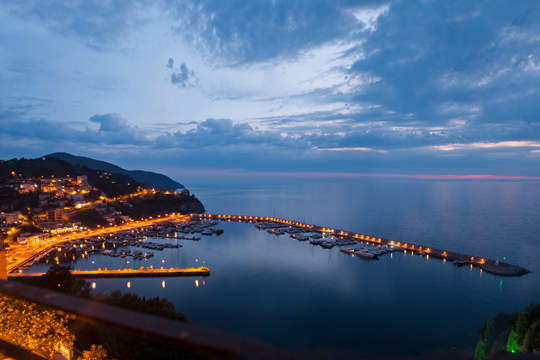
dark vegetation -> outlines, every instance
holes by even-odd
[[[28,206],[35,207],[39,206],[39,196],[37,193],[29,194],[25,194],[19,195],[15,189],[6,187],[0,189],[3,194],[9,194],[7,195],[0,195],[0,205],[9,204],[13,205],[13,211],[24,211]]]
[[[72,265],[52,265],[45,275],[38,278],[16,279],[27,284],[65,293],[109,305],[123,308],[186,323],[192,324],[186,314],[177,311],[174,304],[165,298],[161,299],[157,297],[147,299],[131,293],[122,294],[119,290],[108,293],[99,293],[92,295],[90,291],[90,283],[82,279],[76,279],[71,276]],[[90,349],[92,345],[102,345],[107,352],[109,358],[115,358],[119,360],[144,359],[162,359],[166,360],[181,359],[208,359],[208,357],[194,353],[175,347],[135,337],[100,326],[83,322],[76,319],[69,322],[70,331],[76,336],[75,348],[82,352]]]
[[[75,178],[81,175],[86,175],[90,184],[94,187],[105,193],[107,197],[114,197],[129,194],[137,191],[138,187],[144,187],[145,184],[138,182],[126,175],[113,173],[103,174],[104,170],[92,170],[85,166],[73,165],[66,161],[60,159],[48,157],[50,158],[28,159],[13,159],[0,163],[0,184],[6,183],[8,179],[19,178],[35,178],[68,177]],[[14,172],[15,176],[11,174]],[[30,201],[26,200],[26,203]]]
[[[129,203],[133,204],[133,209],[119,201],[111,203],[116,209],[136,220],[151,216],[163,215],[169,213],[180,213],[184,214],[195,213],[204,213],[205,209],[202,203],[192,195],[174,195],[159,193],[149,194],[128,199]]]
[[[165,189],[177,189],[184,188],[184,186],[164,175],[152,172],[138,170],[132,171],[126,170],[115,165],[102,161],[95,160],[87,157],[75,156],[64,152],[60,152],[44,156],[46,157],[57,158],[66,161],[73,165],[85,166],[90,169],[95,170],[100,170],[128,176],[141,183],[144,183],[148,188]]]
[[[495,357],[506,352],[515,353],[529,353],[535,350],[540,350],[540,304],[532,303],[523,308],[521,312],[512,314],[499,313],[491,318],[479,331],[480,337],[475,354],[475,359],[480,360]]]
[[[109,224],[98,212],[93,209],[87,208],[84,208],[72,211],[73,221],[80,222],[92,229],[97,228],[97,225],[104,226],[108,226]]]

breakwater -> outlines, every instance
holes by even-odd
[[[465,264],[478,267],[489,273],[505,276],[518,276],[527,274],[529,271],[521,267],[500,262],[496,260],[478,256],[448,251],[434,248],[418,244],[408,243],[348,231],[294,221],[280,218],[255,216],[235,215],[207,214],[190,214],[191,220],[212,220],[225,221],[248,222],[269,222],[282,225],[285,227],[293,227],[302,229],[306,232],[320,233],[324,236],[331,236],[350,239],[358,242],[376,245],[385,245],[394,247],[404,251],[408,251],[429,257],[439,258],[445,261],[452,261],[461,266]]]
[[[179,269],[181,268],[173,268],[167,269],[163,267],[158,269],[140,267],[140,269],[121,269],[111,270],[107,269],[89,270],[72,270],[72,276],[78,278],[124,278],[147,277],[174,277],[197,276],[207,277],[210,276],[210,270],[206,267]],[[8,274],[8,278],[37,277],[44,275],[44,273],[23,273],[21,272]]]

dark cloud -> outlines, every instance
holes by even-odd
[[[167,63],[166,66],[167,68],[172,69],[173,69],[174,65],[174,61],[173,58],[169,58]]]
[[[360,1],[350,4],[333,0],[317,0],[311,1],[289,0],[231,1],[210,0],[202,1],[178,0],[164,0],[165,6],[175,20],[181,22],[174,30],[186,40],[196,46],[210,61],[229,65],[264,61],[281,57],[295,57],[301,52],[329,42],[346,38],[352,30],[361,30],[362,26],[351,12],[345,10],[350,7],[380,6],[380,1]]]
[[[178,132],[171,134],[165,134],[157,138],[155,147],[164,148],[193,149],[210,147],[214,148],[219,147],[242,147],[246,146],[253,147],[264,147],[281,148],[292,151],[309,148],[309,144],[302,142],[296,142],[292,137],[282,137],[279,132],[271,131],[265,132],[256,130],[248,124],[244,123],[235,123],[229,119],[208,119],[198,124],[195,129],[188,130],[184,133]]]
[[[379,18],[376,31],[366,37],[360,48],[365,57],[355,62],[348,73],[368,73],[380,78],[379,82],[371,84],[366,91],[356,93],[352,100],[359,102],[370,102],[381,105],[382,110],[392,112],[399,118],[434,124],[443,124],[451,119],[459,118],[474,122],[504,122],[520,119],[532,121],[540,108],[539,102],[531,101],[531,95],[540,92],[540,73],[538,69],[540,58],[540,47],[537,41],[530,41],[540,36],[540,8],[538,2],[526,1],[522,2],[502,1],[495,6],[489,1],[468,2],[464,1],[445,2],[441,1],[408,1],[404,2],[392,2],[388,12]]]
[[[182,63],[176,71],[171,74],[171,80],[170,80],[172,84],[182,88],[186,88],[188,86],[193,87],[198,80],[196,75],[194,71],[188,69],[186,64]]]

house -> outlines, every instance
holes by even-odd
[[[83,185],[88,184],[87,176],[77,176],[77,185]]]

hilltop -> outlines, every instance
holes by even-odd
[[[43,156],[46,158],[57,158],[65,161],[73,165],[85,166],[92,170],[100,170],[112,173],[124,175],[130,177],[136,181],[144,184],[146,187],[160,189],[181,189],[185,188],[183,185],[171,179],[165,175],[148,171],[136,170],[126,170],[118,166],[102,161],[80,156],[76,156],[63,152],[59,152]]]

